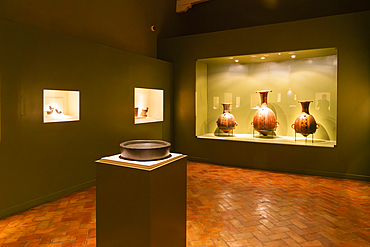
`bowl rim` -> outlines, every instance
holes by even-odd
[[[121,147],[125,149],[138,150],[149,150],[166,148],[171,146],[171,143],[161,140],[129,140],[131,141],[126,141],[121,143],[120,146]],[[151,147],[142,147],[138,146],[134,147],[129,147],[128,145],[134,144],[138,144],[140,143],[151,143],[162,144],[161,146]]]

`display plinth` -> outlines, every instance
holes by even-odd
[[[156,246],[167,247],[186,247],[186,155],[171,153],[171,157],[162,160],[142,162],[120,159],[118,155],[109,156],[96,161],[97,175],[97,245],[107,247],[127,246],[144,247],[152,247]]]

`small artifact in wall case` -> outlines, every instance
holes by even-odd
[[[49,106],[49,111],[47,111],[47,114],[50,115],[53,113],[54,109],[52,106]]]
[[[140,114],[141,117],[147,117],[148,110],[148,106],[146,109],[142,109],[141,113]]]
[[[120,144],[121,153],[120,157],[124,159],[134,160],[139,161],[145,161],[162,159],[166,158],[170,156],[170,151],[171,143],[165,141],[159,140],[130,140],[132,141],[127,141]]]
[[[45,111],[47,112],[47,115],[49,115],[53,114],[54,111],[54,109],[57,114],[61,114],[62,112],[62,111],[55,108],[51,106],[49,106],[49,111]]]

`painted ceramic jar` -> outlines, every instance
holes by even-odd
[[[237,125],[237,123],[235,117],[230,112],[230,105],[231,107],[232,103],[222,103],[223,107],[223,112],[218,118],[217,122],[216,122],[219,129],[221,129],[224,133],[228,133],[234,129]]]
[[[301,104],[302,108],[302,111],[300,115],[296,118],[294,123],[291,127],[295,130],[296,133],[299,133],[306,137],[311,134],[315,133],[318,127],[318,126],[313,116],[309,114],[309,106],[312,101],[306,100],[308,101],[297,101]]]
[[[269,92],[273,92],[270,90],[264,90],[262,91],[256,91],[256,93],[260,93],[261,101],[261,105],[259,109],[256,112],[253,119],[252,125],[254,129],[263,135],[266,136],[273,133],[276,129],[278,125],[278,122],[276,121],[276,117],[274,113],[267,105],[267,96]]]

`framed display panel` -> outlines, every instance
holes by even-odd
[[[49,90],[45,89],[43,92],[43,123],[59,122],[74,121],[79,121],[80,115],[80,91],[53,90]]]
[[[147,123],[154,122],[158,122],[163,121],[163,108],[164,90],[157,89],[139,88],[134,88],[134,101],[135,99],[134,108],[135,124]]]
[[[196,60],[196,137],[205,138],[242,141],[263,142],[271,143],[331,147],[336,146],[337,126],[337,48],[318,49],[235,56],[201,59]],[[275,114],[278,126],[275,131],[268,135],[263,135],[254,129],[253,124],[255,112],[261,107],[261,99],[260,94],[255,92],[263,90],[272,91],[267,94],[267,105]],[[304,136],[296,132],[293,124],[302,111],[302,105],[298,102],[305,100],[312,101],[309,107],[309,112],[315,119],[318,127],[313,135]],[[230,103],[230,113],[236,118],[237,126],[232,131],[225,133],[219,128],[217,122],[219,117],[223,112],[223,103]]]

